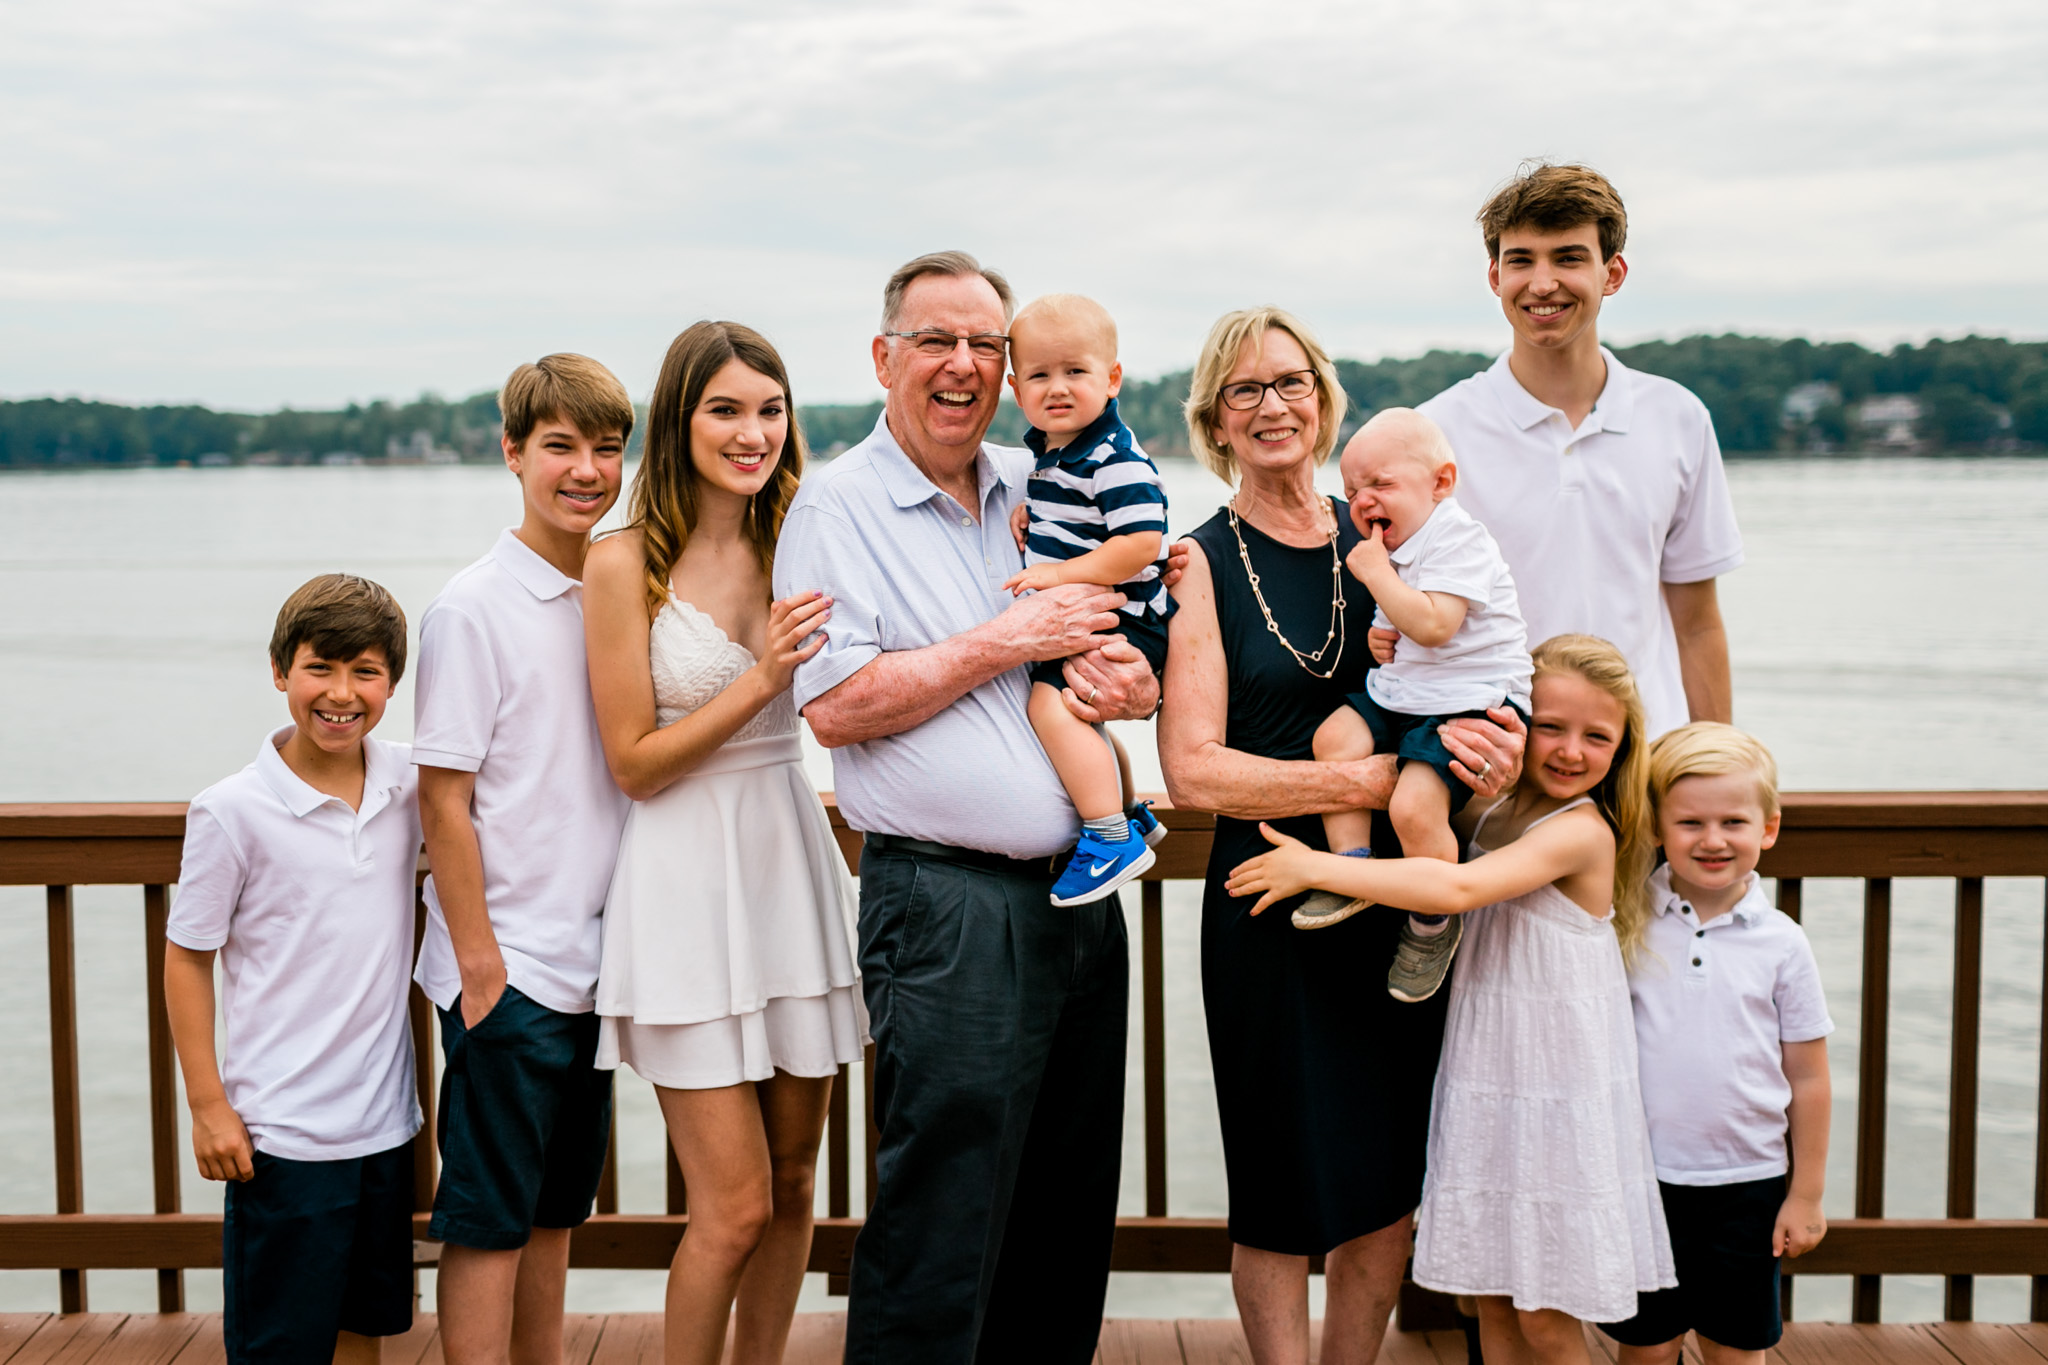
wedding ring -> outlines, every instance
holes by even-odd
[[[1486,760],[1478,774],[1479,779],[1482,781],[1486,780],[1490,774],[1492,766],[1491,760]]]
[[[1091,691],[1085,701],[1089,705],[1093,705],[1100,688],[1091,687]]]

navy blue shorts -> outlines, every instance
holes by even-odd
[[[255,1151],[253,1179],[226,1184],[223,1228],[224,1344],[229,1365],[325,1365],[333,1359],[338,1330],[375,1337],[408,1332],[413,1316],[412,1214],[414,1198],[412,1141],[365,1157],[317,1161],[293,1160]]]
[[[1363,690],[1345,697],[1346,704],[1362,716],[1370,729],[1376,755],[1395,754],[1398,766],[1421,761],[1437,771],[1450,796],[1449,813],[1458,813],[1472,796],[1472,789],[1451,771],[1452,757],[1438,733],[1439,726],[1458,718],[1486,718],[1485,708],[1431,716],[1414,716],[1388,710]],[[1515,711],[1527,725],[1529,716],[1521,706],[1507,699],[1500,704]]]
[[[1162,674],[1165,668],[1168,643],[1167,621],[1172,613],[1163,616],[1148,611],[1140,617],[1119,611],[1120,622],[1113,633],[1120,634],[1141,653],[1155,674]],[[1057,689],[1067,686],[1063,671],[1065,659],[1033,662],[1028,668],[1031,683],[1046,683]]]
[[[493,1009],[472,1029],[464,1028],[460,1007],[439,1010],[445,1067],[440,1090],[439,1143],[443,1164],[430,1225],[432,1238],[484,1251],[524,1247],[534,1227],[569,1228],[585,1222],[592,1210],[609,1147],[613,1074],[594,1067],[600,1023],[596,1013],[567,1014],[550,1009],[508,986]]]
[[[1782,1333],[1780,1306],[1780,1259],[1770,1252],[1775,1222],[1787,1191],[1785,1175],[1758,1180],[1706,1187],[1659,1183],[1679,1286],[1638,1295],[1636,1315],[1624,1323],[1602,1324],[1602,1330],[1621,1344],[1648,1347],[1671,1341],[1691,1331],[1712,1342],[1735,1350],[1760,1351],[1776,1345]]]

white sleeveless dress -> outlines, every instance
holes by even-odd
[[[698,767],[629,812],[603,916],[603,949],[595,1002],[602,1021],[597,1066],[610,1070],[623,1063],[657,1086],[699,1090],[768,1079],[774,1071],[819,1078],[860,1057],[868,1028],[855,959],[855,892],[820,799],[803,769],[793,698],[785,690]],[[652,622],[650,654],[659,725],[667,726],[707,703],[757,662],[751,652],[730,639],[708,615],[673,596]]]
[[[1415,1241],[1413,1277],[1418,1284],[1446,1293],[1510,1297],[1518,1310],[1555,1309],[1589,1322],[1619,1322],[1636,1314],[1636,1294],[1677,1284],[1644,1116],[1632,1007],[1611,913],[1595,918],[1553,886],[1470,912],[1454,980],[1433,1103],[1425,1181]],[[1487,851],[1478,843],[1483,815],[1469,849],[1473,858]],[[1529,826],[1589,802],[1581,797]]]

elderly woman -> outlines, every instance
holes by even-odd
[[[1213,327],[1194,372],[1186,414],[1193,448],[1206,466],[1236,489],[1227,505],[1193,534],[1172,628],[1158,745],[1172,801],[1219,814],[1202,913],[1202,977],[1228,1179],[1233,1286],[1244,1328],[1258,1365],[1302,1365],[1308,1357],[1307,1258],[1324,1254],[1327,1296],[1321,1359],[1327,1365],[1373,1361],[1398,1292],[1420,1192],[1445,996],[1423,1004],[1395,1003],[1382,986],[1399,936],[1400,914],[1369,912],[1312,934],[1290,926],[1288,901],[1255,918],[1224,890],[1230,868],[1265,849],[1260,820],[1322,849],[1321,812],[1385,804],[1393,785],[1393,759],[1313,762],[1310,743],[1318,724],[1363,683],[1374,602],[1342,562],[1359,537],[1343,501],[1318,494],[1314,474],[1336,442],[1345,399],[1331,361],[1303,325],[1278,308],[1232,312]],[[1500,725],[1471,720],[1446,737],[1464,779],[1482,796],[1498,795],[1518,774],[1524,733],[1518,719],[1503,710]]]

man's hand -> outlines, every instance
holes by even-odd
[[[1160,682],[1142,653],[1120,636],[1103,637],[1098,647],[1068,658],[1064,670],[1068,685],[1061,697],[1072,714],[1090,725],[1111,720],[1144,720],[1157,711]]]
[[[462,987],[458,1003],[465,1029],[474,1029],[495,1007],[507,987],[507,973],[501,953],[486,961],[460,967]]]
[[[1390,628],[1373,627],[1368,631],[1369,648],[1373,658],[1378,665],[1390,664],[1395,658],[1397,645],[1401,638],[1400,632]]]
[[[1817,1246],[1827,1231],[1826,1221],[1818,1200],[1789,1196],[1783,1203],[1775,1221],[1772,1244],[1774,1255],[1791,1258],[1801,1255]]]
[[[245,1126],[225,1097],[193,1106],[193,1146],[200,1174],[207,1180],[243,1182],[253,1178],[253,1147]]]
[[[1060,585],[1059,564],[1047,563],[1025,568],[1008,579],[1002,586],[1016,595],[1029,591],[1040,591]]]
[[[1505,706],[1488,710],[1488,719],[1473,717],[1454,719],[1438,731],[1453,759],[1452,771],[1479,796],[1493,798],[1512,787],[1519,778],[1528,730],[1517,713]]]
[[[1127,599],[1121,594],[1088,584],[1063,584],[1020,598],[984,627],[999,643],[1026,662],[1065,658],[1094,646],[1093,636],[1115,630],[1119,621],[1118,609]]]
[[[1029,519],[1028,503],[1020,501],[1010,514],[1010,525],[1020,553],[1025,552],[1027,541],[1027,531]]]

